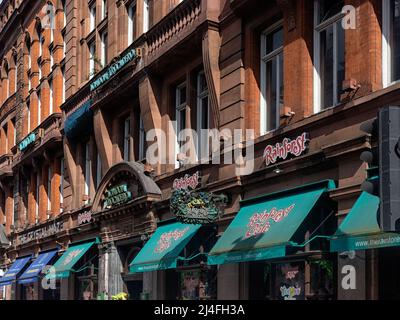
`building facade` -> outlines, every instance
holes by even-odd
[[[353,250],[345,246],[335,251],[331,242],[335,237],[341,239],[338,228],[356,214],[357,202],[363,200],[361,185],[367,177],[366,165],[360,160],[360,153],[375,146],[368,135],[360,130],[361,123],[376,117],[379,107],[399,104],[399,2],[382,0],[281,0],[271,1],[249,0],[97,0],[19,1],[3,0],[0,8],[0,218],[9,242],[0,248],[0,269],[7,273],[0,279],[0,299],[106,299],[125,291],[133,299],[398,299],[396,287],[399,250],[394,239],[391,245],[372,245]],[[218,129],[217,141],[224,144],[232,130],[242,130],[232,147],[212,154],[206,147],[205,161],[198,156],[209,137],[184,140],[178,136],[182,129]],[[207,215],[217,211],[218,219],[202,226],[176,221],[176,212],[196,212],[200,197]],[[214,158],[245,157],[249,146],[254,148],[254,161],[249,172],[239,170],[236,161],[213,163]],[[168,149],[162,161],[151,162],[150,151]],[[37,267],[54,264],[55,277],[46,277]],[[247,128],[255,133],[250,139],[245,133]],[[195,152],[186,151],[189,144]]]

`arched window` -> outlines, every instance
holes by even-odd
[[[3,85],[5,85],[6,91],[5,95],[5,99],[7,99],[10,95],[10,89],[9,72],[9,66],[7,61],[5,60],[3,65],[4,79],[5,79]]]
[[[25,38],[25,45],[26,49],[25,52],[28,58],[28,69],[32,68],[31,67],[31,40],[29,34],[27,34]]]
[[[17,92],[18,88],[18,65],[17,54],[16,52],[13,56],[14,71],[14,92]]]

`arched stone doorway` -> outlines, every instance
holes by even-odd
[[[142,236],[153,232],[156,227],[156,221],[153,211],[153,203],[161,199],[161,191],[153,179],[145,174],[143,165],[139,163],[127,162],[121,162],[108,170],[100,184],[92,205],[92,218],[100,224],[100,235],[102,242],[99,259],[99,292],[106,293],[109,299],[116,294],[129,291],[130,295],[136,298],[140,297],[143,287],[142,280],[135,277],[129,277],[129,272],[127,267],[133,254],[139,251],[143,245]],[[132,289],[132,283],[137,286]]]

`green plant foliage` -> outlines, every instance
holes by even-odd
[[[123,292],[116,295],[113,295],[112,298],[112,300],[128,300],[128,295],[127,293],[123,293]]]

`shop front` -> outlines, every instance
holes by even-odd
[[[22,274],[26,268],[28,264],[31,259],[31,256],[27,256],[25,257],[17,258],[11,266],[5,273],[1,279],[0,277],[0,290],[4,290],[5,292],[9,291],[11,297],[17,297],[19,294],[18,286],[17,281],[18,276]]]
[[[51,293],[54,298],[58,296],[63,300],[67,299],[80,300],[93,300],[97,299],[98,289],[98,244],[100,243],[99,239],[94,239],[83,242],[71,244],[68,248],[56,262],[46,276],[46,279],[55,286]]]
[[[336,203],[329,198],[329,191],[335,189],[335,182],[328,180],[242,201],[240,210],[210,252],[208,256],[208,264],[212,266],[220,266],[218,293],[219,298],[229,296],[228,290],[232,290],[228,282],[232,280],[228,273],[236,268],[242,271],[236,274],[248,295],[249,299],[266,300],[282,300],[333,299],[335,295],[335,286],[334,271],[336,263],[335,256],[330,253],[328,239],[334,232],[336,224],[335,218],[336,208]]]
[[[397,271],[400,267],[400,234],[381,231],[378,222],[378,218],[380,206],[380,198],[363,191],[350,211],[342,222],[331,240],[331,251],[337,253],[339,257],[339,277],[338,281],[339,293],[339,299],[368,299],[377,298],[381,300],[386,300],[399,299],[398,287],[400,283],[400,278]]]
[[[170,300],[213,300],[217,298],[216,291],[217,285],[216,281],[217,269],[206,264],[207,258],[207,253],[215,242],[216,238],[216,228],[213,226],[206,226],[191,224],[184,224],[173,219],[159,224],[155,232],[134,259],[130,265],[130,271],[132,274],[156,272],[165,274],[165,299]]]
[[[45,291],[42,284],[43,277],[46,273],[54,261],[57,254],[59,250],[53,250],[45,252],[41,252],[33,262],[29,266],[21,276],[19,277],[17,282],[20,287],[20,300],[37,300],[41,299],[43,293],[43,299],[47,300],[48,295]]]

